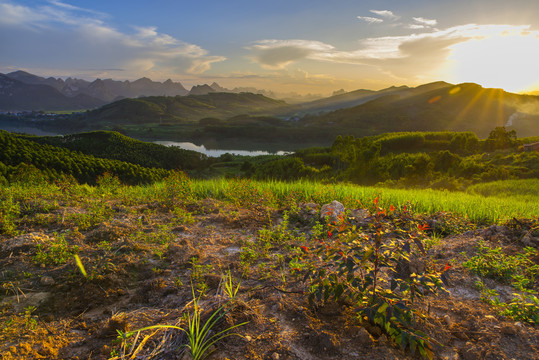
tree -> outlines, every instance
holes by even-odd
[[[509,148],[514,146],[516,142],[517,136],[515,130],[508,131],[503,127],[497,127],[491,131],[487,140],[487,146],[488,150],[503,149]]]

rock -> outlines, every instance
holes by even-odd
[[[329,221],[333,222],[334,221],[338,221],[340,217],[344,214],[344,205],[338,201],[334,200],[331,204],[327,204],[323,205],[320,211],[320,220],[325,220],[327,216],[328,218],[329,216]]]
[[[374,342],[373,338],[371,336],[365,328],[361,327],[356,335],[359,344],[364,347],[372,346]]]
[[[366,224],[366,220],[370,215],[369,211],[366,209],[354,209],[350,211],[350,216],[353,221],[356,225],[362,225]]]
[[[55,280],[52,277],[48,276],[42,276],[40,280],[41,285],[50,286],[55,284]]]

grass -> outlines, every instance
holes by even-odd
[[[500,223],[515,217],[520,218],[530,218],[537,217],[539,213],[539,196],[537,191],[523,195],[518,193],[518,187],[506,191],[505,199],[497,196],[485,196],[471,193],[443,191],[427,189],[422,190],[414,189],[393,189],[342,184],[325,184],[303,181],[289,183],[281,182],[263,182],[249,181],[248,183],[261,194],[271,193],[274,198],[274,202],[282,204],[291,198],[306,202],[311,201],[321,204],[328,203],[335,199],[340,201],[347,207],[358,208],[370,203],[374,198],[379,197],[380,206],[385,207],[392,205],[399,207],[407,206],[412,208],[414,212],[429,214],[440,212],[447,212],[459,214],[473,221]],[[198,198],[209,197],[225,200],[230,199],[231,189],[234,185],[234,181],[222,179],[204,180],[194,182],[192,186],[194,195]]]
[[[183,327],[172,325],[154,325],[127,332],[118,331],[119,337],[123,342],[124,353],[121,357],[123,360],[127,355],[131,359],[135,358],[136,354],[135,350],[136,340],[132,345],[130,350],[126,353],[127,347],[127,339],[134,335],[138,335],[142,332],[148,330],[165,329],[169,328],[179,330],[183,332],[187,335],[188,343],[186,347],[189,351],[192,360],[200,360],[205,358],[214,350],[212,346],[223,338],[239,334],[230,333],[230,331],[248,323],[245,322],[233,325],[220,331],[216,332],[216,328],[219,323],[227,313],[227,303],[219,307],[216,311],[212,312],[208,319],[203,322],[201,316],[203,310],[199,302],[201,298],[196,296],[194,286],[191,286],[193,299],[192,303],[194,308],[192,313],[187,313],[186,318],[187,322],[187,326]]]

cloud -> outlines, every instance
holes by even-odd
[[[401,17],[396,15],[391,11],[389,10],[370,10],[370,12],[385,18],[389,20],[397,20]]]
[[[266,69],[282,69],[294,61],[311,57],[314,54],[330,52],[333,50],[333,46],[318,41],[300,40],[277,40],[273,39],[269,40],[262,40],[247,48],[255,51],[254,60]]]
[[[329,44],[311,40],[261,40],[248,48],[256,52],[253,60],[265,68],[282,69],[293,63],[305,60],[316,61],[339,64],[352,64],[372,66],[398,79],[415,78],[432,74],[449,63],[449,59],[455,46],[472,40],[477,41],[503,36],[507,33],[519,35],[524,32],[530,39],[539,32],[530,30],[530,26],[490,25],[467,24],[441,30],[432,28],[427,32],[398,36],[374,37],[360,40],[357,49],[348,51],[340,50]],[[423,19],[426,24],[433,24],[433,20]]]
[[[428,27],[432,27],[436,25],[437,24],[437,20],[433,19],[428,19],[420,17],[413,17],[413,20],[417,23],[422,26]]]
[[[383,19],[376,18],[372,17],[362,16],[357,16],[358,19],[365,21],[372,24],[373,23],[382,23],[383,21]]]
[[[75,63],[78,69],[115,68],[124,69],[123,76],[138,76],[137,71],[145,71],[157,73],[188,74],[200,74],[211,69],[212,64],[226,60],[224,56],[211,56],[207,50],[197,45],[188,43],[164,33],[160,33],[156,27],[133,27],[131,31],[121,31],[106,23],[106,14],[75,6],[55,0],[48,1],[46,5],[32,7],[0,0],[0,46],[3,50],[0,54],[0,65],[5,66],[12,64],[27,68],[42,67],[62,69],[72,68]]]

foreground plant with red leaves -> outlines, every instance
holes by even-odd
[[[408,347],[414,354],[417,350],[424,358],[433,359],[433,346],[438,342],[416,328],[416,324],[424,315],[412,306],[414,300],[439,291],[445,291],[443,286],[449,266],[438,272],[423,256],[425,264],[424,271],[409,272],[410,258],[426,255],[422,242],[423,232],[429,227],[418,223],[404,211],[398,214],[393,205],[389,212],[379,207],[375,198],[374,214],[365,228],[359,228],[344,217],[328,225],[327,238],[316,239],[310,251],[304,251],[303,261],[307,262],[303,279],[310,282],[310,302],[326,302],[330,300],[343,300],[354,307],[359,321],[367,321],[383,329],[390,338],[404,349]]]

